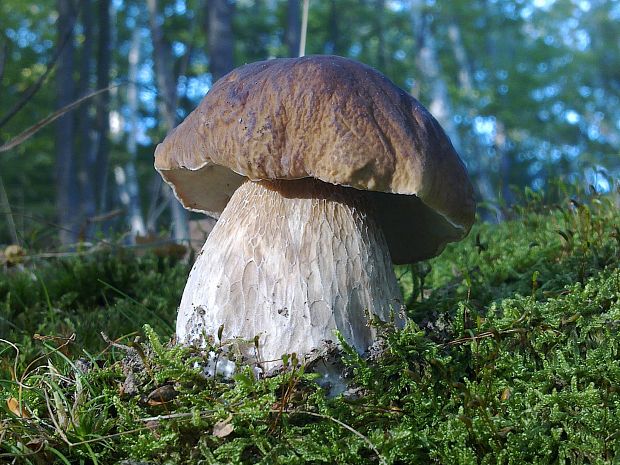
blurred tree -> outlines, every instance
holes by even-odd
[[[288,56],[293,57],[298,56],[301,30],[301,0],[287,0],[287,7],[286,23],[285,38],[286,44],[288,51]]]
[[[412,54],[415,58],[417,69],[421,80],[425,85],[428,96],[423,96],[420,90],[416,87],[412,89],[412,93],[426,101],[430,111],[444,128],[458,152],[462,152],[460,137],[454,121],[454,112],[446,81],[443,76],[441,65],[438,59],[438,50],[430,22],[430,15],[426,8],[424,0],[410,0],[412,30],[415,38],[415,48]]]
[[[114,175],[119,193],[119,199],[122,205],[126,209],[131,243],[135,242],[136,236],[145,236],[147,232],[140,202],[140,187],[136,169],[137,155],[137,136],[139,124],[138,119],[139,113],[138,91],[137,84],[139,63],[140,59],[141,29],[136,27],[132,33],[131,46],[128,57],[129,64],[127,90],[127,108],[129,115],[129,130],[126,143],[128,158],[124,165],[118,163],[114,169]]]
[[[85,218],[93,217],[97,214],[96,188],[92,180],[92,171],[91,162],[95,157],[94,153],[95,145],[94,123],[89,105],[82,105],[76,112],[78,116],[77,128],[78,134],[77,141],[77,160],[78,178],[80,190],[81,211]],[[93,7],[92,0],[82,0],[80,13],[82,18],[83,40],[80,55],[78,89],[78,94],[81,98],[93,91],[92,78],[94,66],[95,35],[93,15]],[[91,227],[84,233],[88,237],[93,232]]]
[[[170,45],[164,36],[163,27],[163,17],[157,0],[147,0],[150,28],[153,45],[153,57],[155,64],[155,72],[160,99],[159,114],[166,133],[172,130],[177,124],[176,112],[177,98],[177,90],[174,63],[172,50]],[[170,187],[166,185],[164,188],[171,212],[173,237],[177,240],[185,240],[189,239],[188,216],[186,211],[174,196]]]
[[[75,134],[75,116],[72,112],[60,117],[56,123],[56,183],[59,232],[60,241],[64,244],[72,244],[76,242],[78,235],[79,221],[78,217],[79,207],[78,189],[75,164],[74,138]],[[77,13],[71,0],[58,0],[57,47],[61,49],[59,59],[56,83],[57,91],[57,107],[62,108],[72,102],[76,95],[73,77],[74,69],[74,29]]]
[[[208,28],[209,48],[210,54],[209,58],[210,64],[209,68],[214,82],[233,69],[233,61],[234,39],[232,28],[232,20],[234,9],[234,3],[230,0],[209,0],[208,3]]]
[[[96,195],[99,215],[105,212],[109,209],[108,196],[108,166],[110,144],[109,137],[110,101],[110,93],[105,92],[95,97],[95,125],[96,129],[95,150],[88,154],[92,157],[87,161],[91,171],[90,179],[93,185]],[[111,5],[110,0],[97,0],[98,10],[98,37],[96,83],[96,89],[106,89],[110,84],[112,40]]]
[[[233,31],[235,39],[234,50],[234,62],[238,64],[262,60],[276,56],[287,56],[288,52],[284,51],[282,37],[283,28],[279,32],[279,40],[274,42],[274,22],[284,18],[284,14],[276,15],[273,2],[252,1],[250,2],[237,2],[233,19]],[[281,1],[280,6],[285,5]]]

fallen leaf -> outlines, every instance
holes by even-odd
[[[154,420],[150,420],[145,423],[145,426],[149,428],[150,430],[154,431],[158,429],[160,424],[159,421]]]
[[[232,433],[234,429],[234,425],[230,421],[234,418],[231,413],[226,419],[216,422],[213,428],[213,433],[212,431],[213,436],[220,438],[224,438]]]
[[[152,432],[153,436],[157,439],[159,439],[161,435],[159,431],[159,427],[160,425],[158,421],[156,421],[152,420],[145,423],[145,426]]]
[[[43,450],[47,443],[47,441],[43,438],[34,438],[29,441],[26,445],[28,448],[34,452],[39,452]]]
[[[147,398],[147,404],[150,406],[155,406],[164,404],[174,399],[178,394],[172,385],[163,385],[150,393]]]
[[[12,397],[11,397],[6,400],[8,408],[15,416],[22,418],[30,418],[30,416],[26,410],[22,407],[20,407],[20,404],[18,400]]]

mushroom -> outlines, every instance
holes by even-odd
[[[216,82],[196,109],[155,149],[155,167],[186,209],[220,217],[193,266],[183,294],[177,318],[176,334],[178,342],[204,346],[208,340],[241,341],[242,353],[256,362],[256,336],[259,356],[265,368],[281,366],[283,354],[310,355],[335,339],[335,329],[362,355],[377,338],[375,319],[403,325],[401,310],[402,296],[391,264],[411,263],[438,255],[447,243],[464,238],[473,223],[475,203],[466,170],[442,128],[421,104],[374,69],[354,61],[337,56],[309,56],[292,59],[276,59],[244,65]]]

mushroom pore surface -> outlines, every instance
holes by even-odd
[[[216,338],[221,326],[223,342],[240,338],[249,342],[238,345],[250,361],[255,361],[254,337],[259,336],[259,353],[266,369],[277,366],[283,354],[295,352],[300,356],[309,355],[328,341],[335,341],[335,329],[361,354],[376,340],[376,328],[368,322],[371,314],[384,321],[394,319],[398,325],[402,324],[399,315],[402,298],[394,273],[385,237],[375,218],[372,200],[365,192],[307,178],[295,181],[248,181],[236,190],[197,258],[186,284],[177,319],[177,339],[183,343],[205,345],[206,338]]]

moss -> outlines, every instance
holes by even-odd
[[[284,463],[593,464],[616,463],[620,458],[620,217],[613,198],[597,196],[555,208],[527,204],[513,213],[514,219],[498,225],[479,224],[465,242],[451,246],[443,255],[425,265],[400,269],[401,283],[410,299],[408,326],[402,331],[384,330],[383,351],[367,361],[348,349],[343,356],[352,376],[349,394],[330,399],[313,381],[315,376],[296,366],[273,378],[257,381],[249,368],[241,368],[232,380],[211,379],[202,374],[203,353],[165,344],[171,328],[159,323],[152,312],[171,322],[186,268],[152,258],[135,260],[113,255],[92,263],[66,263],[52,270],[38,269],[35,282],[26,274],[2,278],[0,285],[0,319],[23,354],[13,366],[15,350],[11,345],[1,345],[0,459],[24,463]],[[61,334],[68,317],[76,332],[105,323],[110,337],[139,332],[143,339],[120,338],[121,346],[92,355],[103,343],[80,338],[69,352],[62,339],[30,340],[25,336],[35,329],[49,336]],[[113,321],[92,317],[93,312],[122,310],[130,317]],[[135,391],[121,389],[128,376],[129,353],[134,355]],[[44,321],[19,320],[20,312],[33,312]],[[140,324],[149,320],[153,324],[141,330]]]

